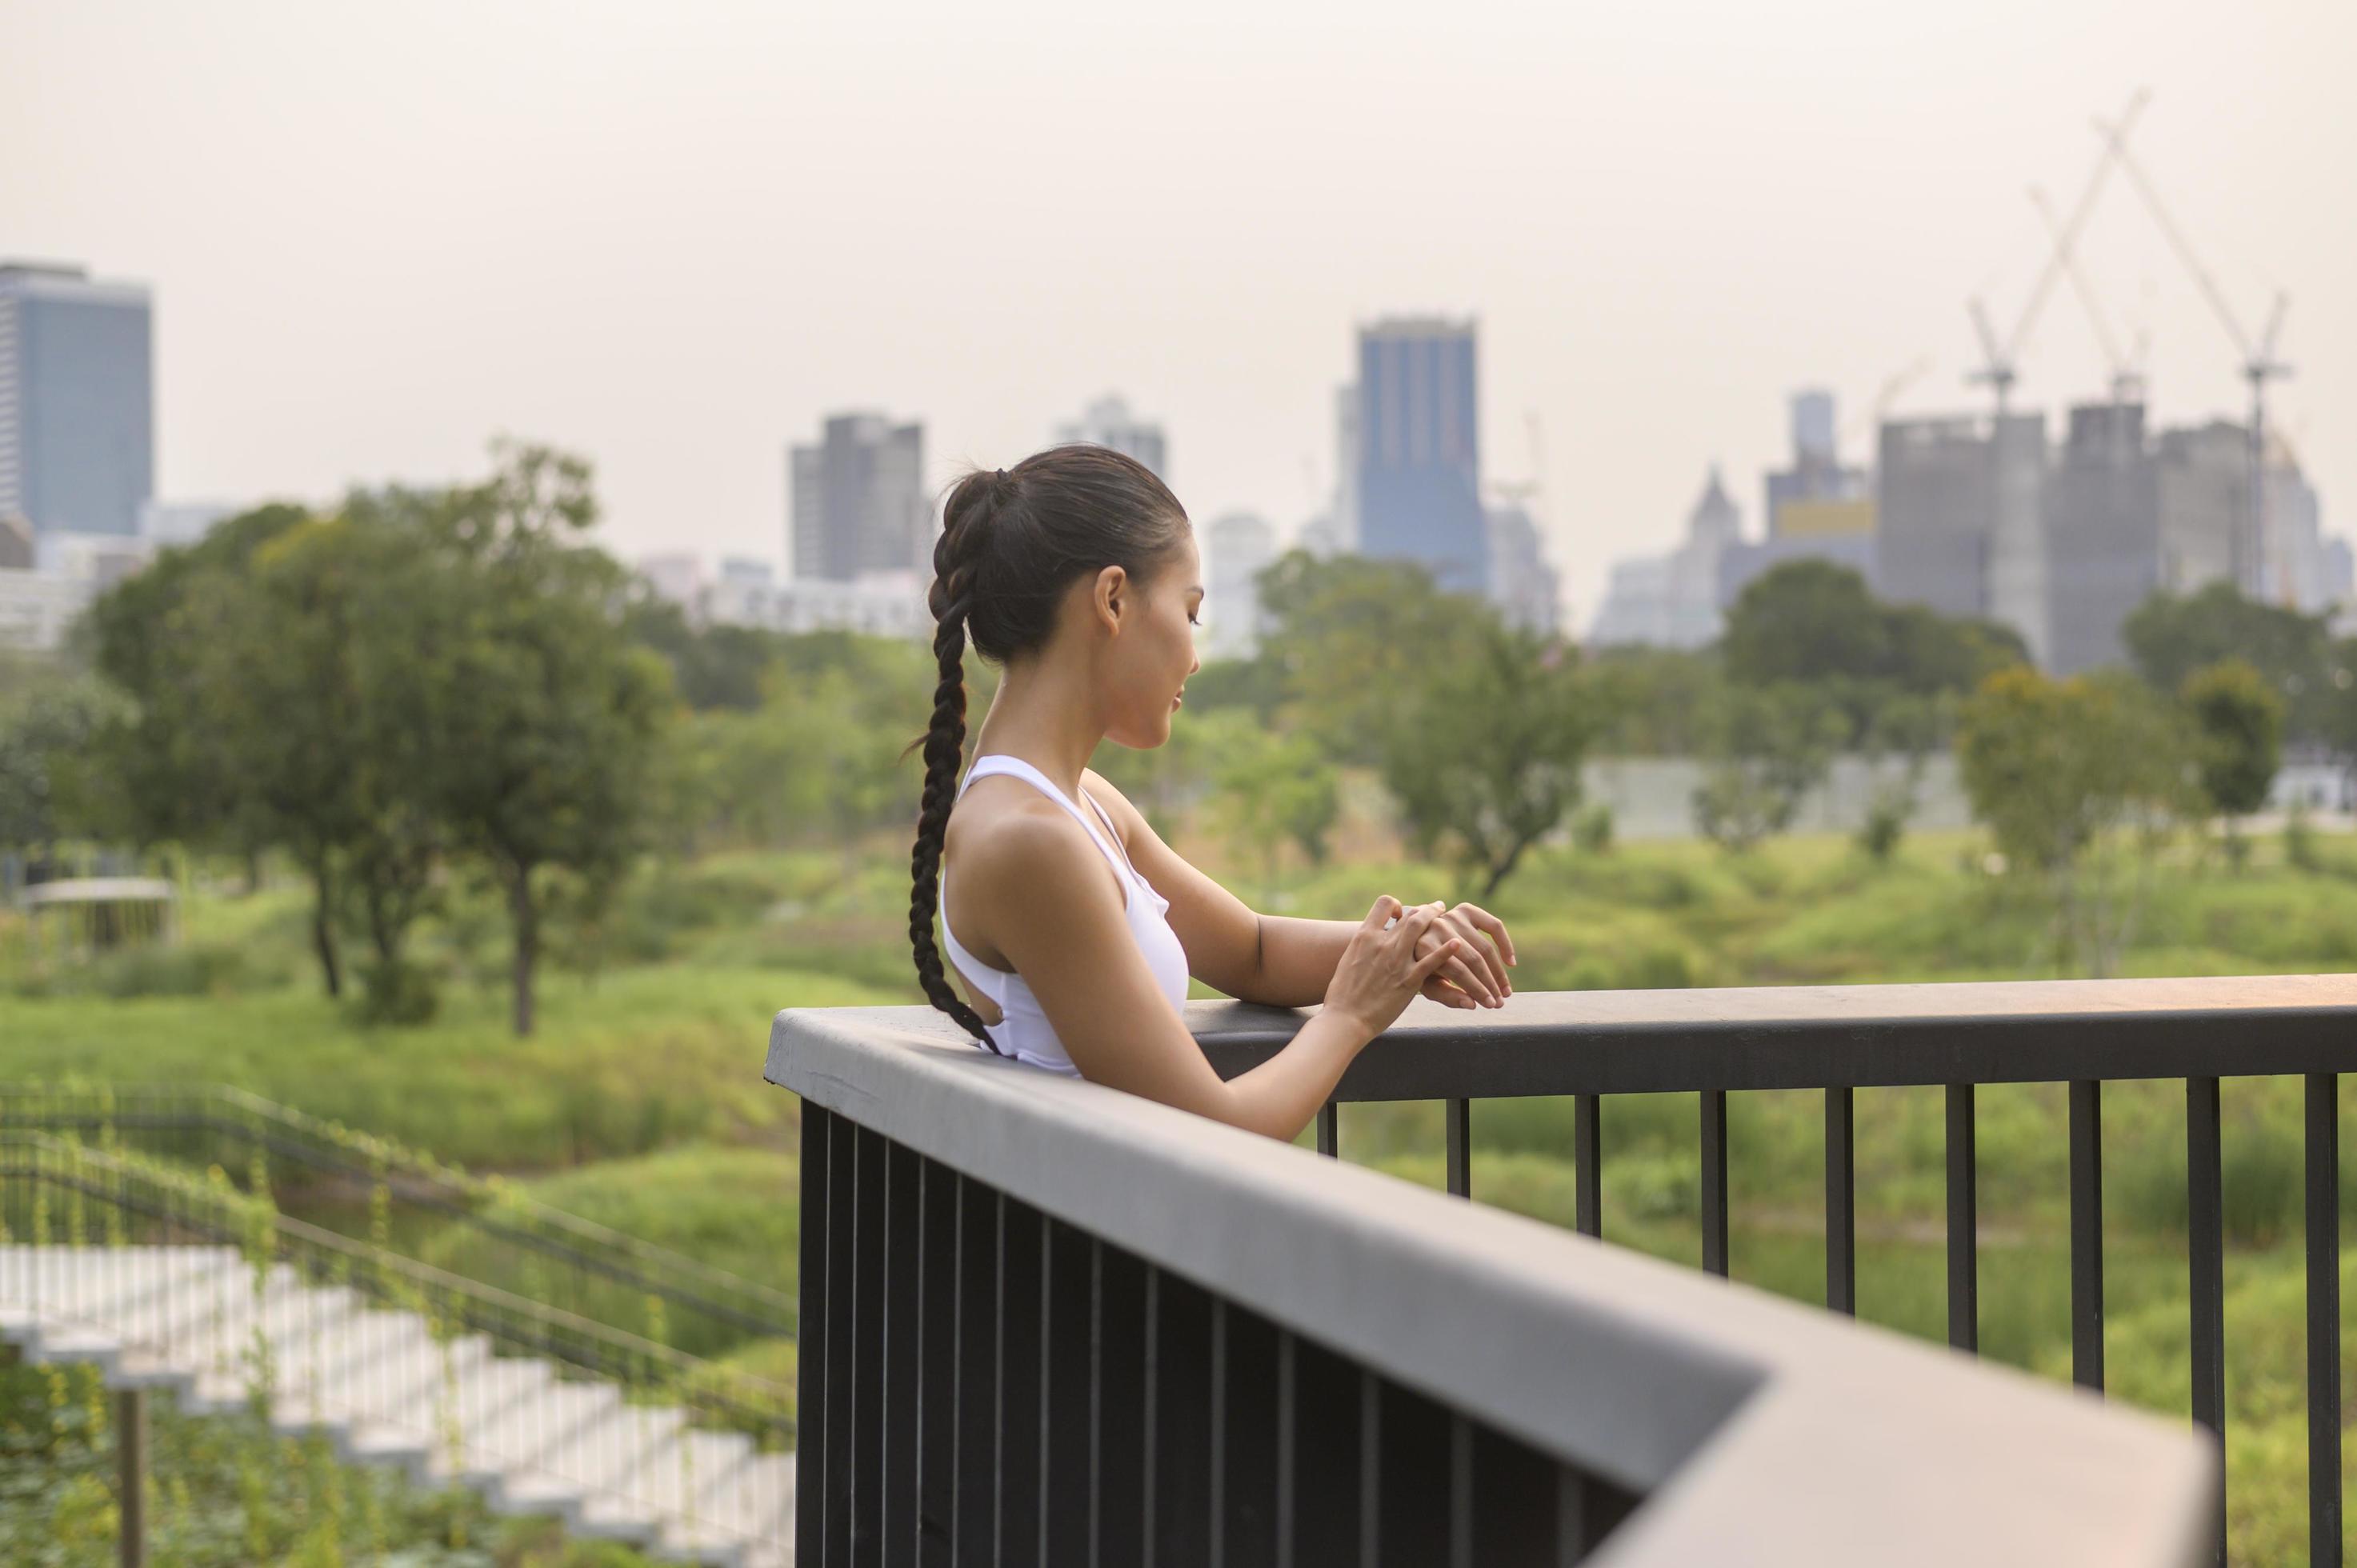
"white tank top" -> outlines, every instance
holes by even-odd
[[[1177,1010],[1187,999],[1189,967],[1184,949],[1165,917],[1169,905],[1130,864],[1110,819],[1092,797],[1088,800],[1105,827],[1101,834],[1080,807],[1030,764],[1006,753],[977,757],[959,788],[959,799],[976,779],[999,773],[1023,779],[1041,790],[1075,818],[1109,858],[1124,886],[1126,920],[1159,988]],[[947,952],[961,972],[998,1006],[1003,1018],[986,1031],[1001,1053],[1029,1064],[1071,1076],[1081,1076],[1028,986],[1018,974],[982,964],[958,941],[947,922],[947,866],[941,871],[941,922]]]

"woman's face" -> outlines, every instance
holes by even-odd
[[[1108,737],[1130,748],[1149,749],[1167,742],[1184,682],[1200,665],[1193,637],[1203,596],[1200,554],[1190,528],[1143,583],[1126,577],[1108,589],[1103,574],[1098,579],[1097,607],[1110,622],[1105,667],[1110,687]]]

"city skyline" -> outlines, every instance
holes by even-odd
[[[1165,49],[1143,21],[1107,19],[1108,48],[1031,57],[1044,17],[935,18],[916,41],[855,13],[707,10],[662,23],[610,8],[442,8],[363,21],[254,2],[195,18],[117,5],[27,17],[0,65],[0,135],[41,152],[0,167],[1,250],[149,283],[156,296],[158,494],[331,497],[350,483],[470,474],[497,430],[559,442],[596,460],[618,555],[672,546],[781,561],[780,447],[838,408],[886,407],[928,426],[928,485],[1024,455],[1086,398],[1116,387],[1184,449],[1178,493],[1199,519],[1250,509],[1290,536],[1333,490],[1332,403],[1359,324],[1396,313],[1478,317],[1488,481],[1527,478],[1526,412],[1539,413],[1547,448],[1544,520],[1577,625],[1591,616],[1609,561],[1674,542],[1698,473],[1718,462],[1759,536],[1757,477],[1785,457],[1784,393],[1823,384],[1855,419],[1910,361],[1932,359],[1893,413],[1985,413],[1963,302],[1976,293],[2009,320],[2050,249],[2024,186],[2075,193],[2100,149],[2087,120],[2154,86],[2136,146],[2239,311],[2260,317],[2276,285],[2293,298],[2270,422],[2294,437],[2333,525],[2357,491],[2357,302],[2336,274],[2357,222],[2299,172],[2357,165],[2357,130],[2329,63],[2357,43],[2357,19],[2328,7],[2274,5],[2231,31],[2113,5],[1997,7],[1967,26],[1827,4],[1762,16],[1729,5],[1614,21],[1372,8],[1346,33],[1283,14],[1206,12]],[[2114,181],[2081,249],[2123,328],[2151,335],[2152,422],[2180,426],[2245,414],[2233,348],[2125,185]],[[2014,405],[2060,419],[2108,376],[2074,298],[2058,290],[2024,356]],[[817,239],[749,199],[765,188],[858,219]],[[1368,116],[1360,94],[1413,70],[1417,113]],[[1214,135],[1191,108],[1207,70],[1239,98]],[[1865,461],[1872,437],[1848,429],[1842,459]],[[1114,134],[1071,139],[1079,113]]]

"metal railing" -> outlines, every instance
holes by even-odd
[[[791,1337],[795,1330],[792,1295],[533,1199],[505,1181],[471,1173],[387,1138],[350,1128],[223,1084],[66,1082],[0,1082],[0,1131],[68,1133],[202,1169],[217,1164],[248,1185],[258,1177],[291,1197],[297,1188],[341,1189],[348,1201],[365,1205],[376,1246],[390,1249],[414,1228],[402,1222],[406,1213],[430,1219],[444,1236],[508,1254],[519,1293],[554,1307],[706,1355],[755,1337]]]
[[[199,1261],[207,1250],[235,1249],[245,1262],[254,1307],[270,1293],[273,1270],[288,1272],[278,1290],[305,1313],[320,1309],[317,1294],[285,1290],[294,1284],[344,1292],[353,1304],[414,1315],[441,1344],[477,1335],[493,1358],[544,1358],[559,1374],[578,1373],[611,1385],[633,1402],[676,1405],[690,1426],[742,1433],[765,1453],[791,1449],[796,1424],[791,1390],[276,1212],[268,1200],[235,1189],[217,1166],[207,1180],[159,1162],[39,1133],[0,1133],[0,1251],[25,1272],[11,1280],[10,1300],[40,1315],[102,1326],[99,1306],[121,1307],[123,1290],[136,1291],[132,1316],[103,1325],[125,1334],[131,1349],[168,1362],[191,1335],[222,1359],[211,1370],[267,1390],[278,1373],[241,1348],[219,1342],[213,1328],[242,1306],[221,1272],[193,1270],[155,1282],[115,1281],[72,1255],[174,1248]],[[406,1392],[371,1381],[386,1369],[366,1358],[307,1368],[306,1387],[313,1396],[329,1389],[365,1419],[393,1420],[406,1408],[392,1396]],[[520,1408],[519,1441],[555,1435],[528,1405]],[[282,1326],[296,1339],[312,1340],[320,1321],[307,1317]],[[208,1296],[190,1296],[199,1280]]]
[[[1251,1564],[1683,1564],[1706,1562],[2187,1563],[2207,1559],[2220,1532],[2215,1438],[2027,1377],[1121,1094],[985,1056],[929,1008],[788,1010],[775,1021],[767,1076],[803,1098],[798,1563],[1074,1562]],[[1338,1098],[1450,1100],[1450,1187],[1470,1190],[1464,1100],[1487,1095],[1581,1093],[1579,1212],[1593,1231],[1600,1096],[1699,1087],[1712,1261],[1725,1262],[1725,1093],[1731,1089],[2117,1074],[2073,1045],[2077,1015],[2139,1005],[2151,1022],[2196,1005],[2175,992],[2066,995],[2003,986],[1830,992],[1523,994],[1509,1011],[1469,1015],[1421,1004],[1358,1059]],[[1197,1003],[1187,1021],[1222,1073],[1239,1072],[1290,1038],[1302,1014]],[[2329,1013],[2277,1001],[2279,1047],[2320,1071]],[[2201,1072],[2198,1026],[2161,1026],[2150,1066]],[[2019,1033],[2012,1068],[1974,1055]]]

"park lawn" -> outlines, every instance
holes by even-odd
[[[907,999],[856,981],[793,970],[668,964],[610,972],[593,980],[555,972],[545,977],[538,1032],[520,1040],[508,1030],[505,996],[495,992],[453,991],[435,1024],[420,1028],[358,1027],[348,1010],[304,987],[221,997],[0,999],[0,1079],[226,1082],[479,1170],[545,1170],[694,1141],[740,1141],[791,1148],[796,1121],[792,1098],[762,1080],[769,1020],[782,1006],[879,1005]]]

